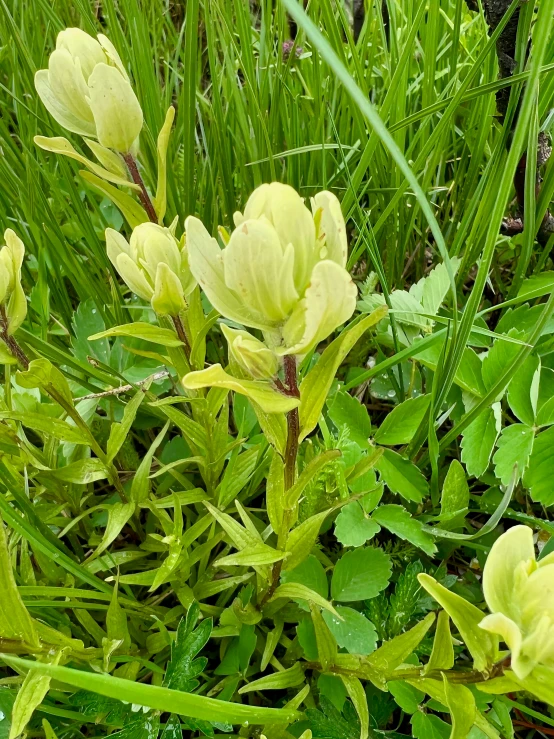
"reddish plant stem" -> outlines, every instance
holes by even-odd
[[[284,472],[284,487],[285,491],[289,490],[294,484],[296,480],[296,465],[299,442],[299,419],[298,408],[293,408],[287,415],[287,440],[284,458],[285,467]],[[295,356],[286,355],[284,359],[284,369],[285,381],[278,384],[279,390],[288,396],[298,398],[299,394],[297,379],[297,368]],[[273,565],[270,584],[260,603],[260,609],[271,599],[278,585],[283,564],[282,559]],[[290,512],[285,511],[283,522],[284,536],[280,547],[285,550],[290,522]]]
[[[183,344],[187,358],[190,358],[191,352],[191,348],[190,343],[186,334],[182,320],[179,316],[172,316],[171,318],[175,328],[178,337]]]
[[[28,369],[30,362],[26,355],[13,336],[9,335],[8,330],[8,321],[4,305],[0,307],[0,338],[3,340],[11,354],[15,357],[21,366],[26,370]]]
[[[158,223],[156,212],[151,199],[147,191],[143,180],[140,174],[137,163],[132,154],[128,153],[122,155],[134,183],[139,186],[140,190],[139,195],[140,200],[146,211],[150,221],[154,223]]]

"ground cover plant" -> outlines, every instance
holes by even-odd
[[[11,0],[1,6],[0,310],[0,737],[158,739],[209,736],[321,739],[536,737],[554,735],[554,400],[553,162],[550,147],[554,85],[553,0],[388,0],[380,2],[189,0],[185,3],[129,0]]]

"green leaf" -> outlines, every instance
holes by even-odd
[[[372,519],[382,526],[387,529],[400,538],[408,541],[421,549],[431,557],[436,553],[436,548],[432,536],[424,530],[421,522],[411,516],[403,506],[390,504],[381,506],[376,509],[372,515]]]
[[[490,667],[496,661],[498,654],[498,637],[479,628],[479,624],[484,617],[483,613],[476,607],[460,596],[448,590],[429,575],[422,573],[418,578],[421,584],[444,609],[449,615],[456,626],[474,660],[474,666],[476,670],[483,671]]]
[[[225,371],[220,364],[215,364],[207,369],[187,374],[183,379],[183,385],[188,389],[200,389],[206,387],[216,387],[225,388],[246,396],[251,400],[258,404],[265,413],[286,413],[299,405],[300,401],[296,398],[285,395],[275,389],[270,382],[240,379],[234,377]]]
[[[440,611],[438,618],[431,656],[424,670],[424,675],[433,670],[448,670],[452,668],[454,664],[454,654],[452,638],[450,630],[450,619],[447,611]]]
[[[413,714],[410,720],[412,728],[412,736],[415,739],[450,739],[451,726],[442,720],[437,716],[418,711]]]
[[[147,499],[150,488],[150,482],[149,478],[153,457],[164,438],[169,428],[170,421],[167,421],[150,446],[143,458],[134,476],[130,493],[130,502],[139,505]]]
[[[350,439],[362,448],[368,447],[368,440],[371,434],[371,421],[366,407],[357,399],[342,389],[339,389],[328,404],[328,414],[330,418],[339,431],[346,428]]]
[[[37,645],[39,641],[33,621],[22,600],[17,587],[13,573],[12,566],[8,551],[4,523],[0,516],[0,637],[9,640],[20,640],[31,646]]]
[[[524,280],[518,293],[518,301],[530,300],[551,293],[554,288],[554,272],[550,271],[545,271],[530,277]]]
[[[266,482],[266,508],[269,520],[274,532],[278,535],[281,533],[283,523],[284,507],[284,463],[282,458],[275,450],[272,455],[270,466]]]
[[[459,513],[467,510],[469,503],[469,489],[464,469],[458,460],[453,459],[449,467],[443,485],[441,497],[441,517],[447,519]]]
[[[389,445],[397,445],[406,444],[410,442],[414,436],[427,411],[431,395],[421,395],[415,398],[410,398],[394,408],[387,416],[375,434],[375,441],[380,444]]]
[[[340,618],[336,610],[329,602],[314,591],[299,583],[284,583],[278,586],[269,602],[282,598],[305,600],[308,603],[317,605]]]
[[[171,647],[171,655],[167,665],[163,686],[175,690],[187,692],[192,692],[199,686],[200,682],[197,678],[202,673],[208,662],[206,657],[196,657],[207,643],[211,634],[213,626],[211,618],[205,619],[196,626],[200,611],[198,604],[195,600],[189,608],[186,617],[181,619],[178,625],[176,635]]]
[[[537,409],[538,394],[541,371],[541,365],[539,357],[530,354],[525,360],[510,383],[508,389],[508,402],[512,411],[522,423],[528,426],[534,426]]]
[[[517,464],[516,483],[522,476],[528,465],[534,442],[534,429],[523,424],[515,424],[503,428],[497,442],[497,450],[493,457],[493,462],[495,466],[495,473],[504,485],[508,485],[514,476],[514,468]]]
[[[338,369],[352,348],[366,331],[377,324],[387,313],[387,306],[382,306],[350,328],[343,331],[324,351],[316,364],[305,377],[302,381],[300,387],[300,395],[301,401],[299,410],[300,426],[300,440],[304,439],[317,425],[321,412]]]
[[[307,587],[320,595],[324,598],[328,598],[329,591],[329,587],[326,574],[322,564],[315,556],[310,554],[303,562],[293,569],[286,569],[281,574],[281,582],[286,583],[299,583]]]
[[[387,587],[391,574],[391,561],[389,555],[379,548],[358,548],[343,555],[335,565],[331,585],[331,591],[333,599],[341,602],[358,601],[372,598]]]
[[[48,692],[50,687],[51,677],[43,674],[31,668],[25,678],[18,692],[12,711],[12,716],[9,739],[16,739],[19,735],[23,733],[35,710],[42,702]]]
[[[345,715],[341,714],[325,696],[321,696],[319,704],[320,710],[312,709],[307,709],[306,714],[307,722],[314,738],[319,737],[326,739],[359,739],[360,735],[360,724],[353,709],[351,715],[347,715],[345,710]],[[347,701],[346,706],[352,706]]]
[[[554,504],[554,487],[553,483],[554,471],[554,459],[552,455],[552,451],[554,442],[554,426],[542,432],[535,438],[532,453],[529,459],[529,464],[524,476],[524,485],[530,491],[533,501],[548,506]]]
[[[495,403],[492,407],[484,409],[468,426],[463,433],[461,445],[462,451],[461,458],[466,467],[467,472],[470,476],[479,477],[483,475],[487,469],[500,428],[500,405]]]
[[[342,508],[336,519],[334,532],[337,539],[344,546],[358,547],[362,546],[380,531],[380,526],[371,517],[367,516],[359,502],[353,501]]]
[[[475,721],[476,715],[476,708],[475,699],[470,689],[466,685],[450,683],[444,673],[443,676],[446,701],[452,717],[452,728],[450,739],[466,739]]]
[[[360,612],[346,606],[337,606],[336,610],[343,620],[338,619],[328,612],[322,614],[324,620],[340,647],[344,648],[351,654],[367,655],[374,651],[377,645],[377,634],[374,625]]]
[[[395,701],[402,709],[406,713],[413,714],[418,710],[419,706],[425,698],[425,694],[405,681],[395,680],[387,682],[387,688],[394,697]]]
[[[419,503],[429,494],[429,486],[425,478],[419,469],[411,462],[392,450],[386,448],[383,454],[377,462],[375,466],[379,472],[383,480],[392,492],[399,494],[407,500]]]
[[[163,225],[163,220],[166,212],[167,192],[167,152],[171,130],[175,116],[175,108],[171,105],[167,111],[164,123],[158,135],[157,142],[157,184],[156,193],[153,204],[159,223]]]
[[[486,390],[490,390],[500,378],[504,372],[506,367],[508,367],[522,349],[518,345],[501,339],[497,339],[484,359],[482,365],[482,375]],[[524,338],[522,334],[512,329],[509,331],[508,336],[519,339]],[[499,396],[496,400],[500,399],[504,392]]]
[[[340,676],[345,686],[355,708],[360,722],[360,739],[368,739],[369,733],[369,712],[367,698],[360,680],[356,677],[342,674]]]
[[[304,681],[304,671],[300,663],[296,662],[293,667],[263,677],[253,681],[245,685],[238,691],[240,695],[258,690],[262,692],[266,690],[284,689],[301,685]]]
[[[321,471],[327,464],[337,459],[341,456],[341,452],[335,448],[324,452],[314,457],[302,471],[297,480],[286,493],[285,500],[285,507],[292,510],[297,504],[306,487]]]
[[[414,651],[420,643],[435,620],[435,613],[430,613],[407,632],[401,634],[386,642],[368,657],[367,660],[371,666],[380,672],[385,673],[390,673],[406,660]]]
[[[164,712],[171,712],[195,718],[205,719],[209,715],[210,720],[241,724],[247,721],[252,724],[273,723],[289,723],[300,717],[296,710],[267,708],[232,703],[168,688],[115,677],[106,673],[97,673],[35,662],[2,654],[2,659],[22,669],[31,669],[71,686],[95,692],[110,697],[117,695],[119,700],[155,709]]]
[[[117,336],[132,337],[171,348],[180,347],[182,343],[175,332],[170,329],[160,327],[149,323],[141,322],[132,323],[116,326],[92,335],[88,337],[90,342],[109,337]]]
[[[63,467],[51,470],[48,475],[60,481],[78,484],[86,484],[109,477],[109,472],[104,463],[99,458],[86,458],[72,463]]]
[[[62,420],[42,415],[37,413],[8,411],[0,412],[0,419],[8,419],[19,421],[25,426],[43,434],[51,436],[61,441],[81,445],[89,445],[90,439],[78,428]]]
[[[218,505],[222,510],[229,505],[246,486],[256,469],[259,455],[259,447],[255,446],[239,454],[238,452],[232,454],[227,465],[223,476],[216,490]]]
[[[289,535],[286,546],[289,553],[286,562],[288,568],[293,569],[299,565],[310,553],[314,546],[322,524],[330,511],[326,510],[308,518],[295,528],[292,531]]]
[[[80,170],[80,176],[90,184],[103,195],[107,197],[120,210],[132,229],[141,224],[148,221],[148,217],[144,209],[137,203],[135,199],[91,173],[84,170]]]
[[[115,540],[132,516],[136,508],[135,503],[122,503],[118,502],[108,507],[108,520],[101,543],[88,560],[89,563],[95,559],[106,550],[111,543]]]
[[[129,433],[139,408],[151,383],[147,382],[136,393],[130,401],[126,404],[121,422],[112,424],[107,444],[107,458],[108,462],[112,462],[119,452],[123,444]]]

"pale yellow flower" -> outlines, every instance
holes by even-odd
[[[68,28],[58,34],[55,51],[50,55],[48,69],[40,70],[35,74],[35,86],[44,105],[56,121],[67,130],[87,137],[96,138],[102,146],[123,153],[128,153],[139,136],[143,123],[143,116],[141,108],[119,56],[111,42],[100,33],[97,40],[78,28]]]
[[[538,664],[554,668],[554,552],[537,562],[535,555],[532,529],[522,525],[510,529],[495,542],[488,557],[483,574],[483,586],[485,598],[491,614],[485,617],[478,626],[497,635],[507,644],[511,652],[511,667],[518,678],[525,679]]]

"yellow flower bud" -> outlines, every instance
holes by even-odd
[[[78,28],[69,28],[58,34],[55,51],[50,56],[48,69],[38,71],[35,76],[35,86],[42,101],[55,120],[66,129],[83,136],[97,138],[102,146],[127,154],[139,136],[143,122],[143,114],[126,72],[114,47],[105,36],[99,35],[97,40]]]
[[[279,368],[279,361],[276,355],[262,342],[246,331],[233,329],[225,324],[221,324],[222,331],[228,343],[230,360],[234,361],[241,369],[254,379],[268,379],[276,376]]]
[[[129,242],[115,230],[108,228],[106,232],[107,253],[110,260],[132,292],[144,300],[150,301],[155,311],[162,315],[176,315],[186,307],[185,299],[192,291],[196,284],[188,265],[188,259],[184,240],[177,241],[172,230],[153,223],[142,223],[134,229]]]
[[[236,227],[224,249],[220,248],[198,219],[190,216],[185,223],[191,270],[212,304],[222,315],[245,326],[261,329],[274,352],[279,355],[307,353],[352,315],[355,308],[357,290],[345,268],[347,256],[346,230],[338,199],[328,191],[320,193],[312,200],[312,213],[292,187],[278,183],[261,185],[249,198],[243,214],[237,212],[234,217]]]
[[[4,310],[8,326],[8,335],[13,334],[24,320],[27,312],[27,303],[21,283],[21,270],[25,249],[23,243],[13,230],[7,229],[4,234],[5,244],[0,250],[0,304]]]
[[[498,538],[490,552],[483,572],[483,588],[486,601],[491,613],[480,622],[480,627],[501,637],[511,651],[511,668],[519,679],[525,679],[538,664],[554,668],[554,553],[536,562],[533,540],[533,532],[529,527],[521,525],[512,528]]]

